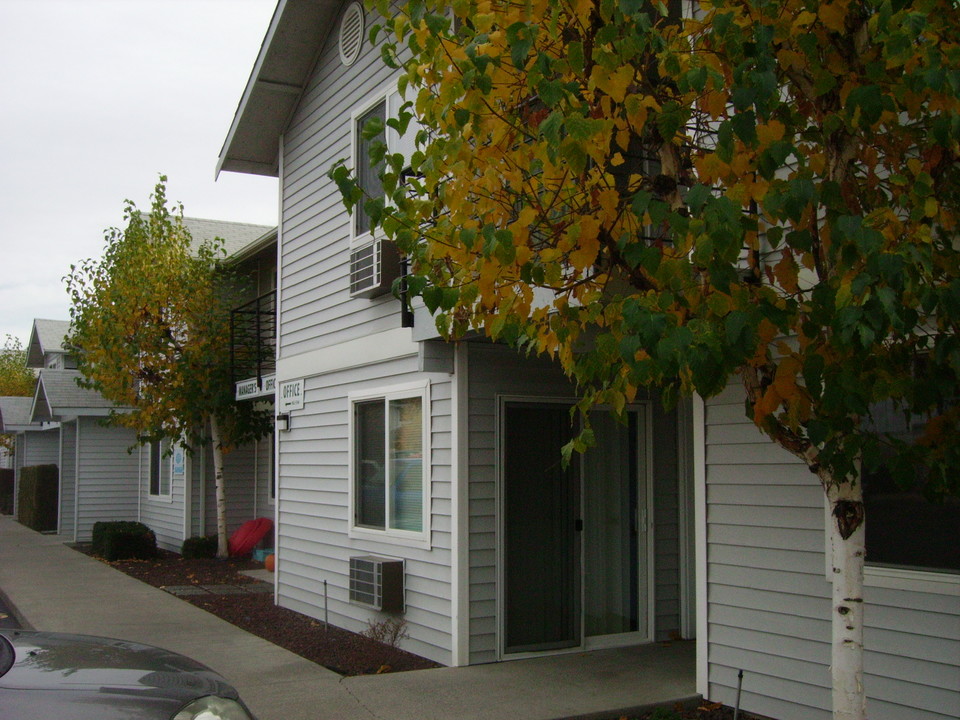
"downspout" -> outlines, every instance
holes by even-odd
[[[74,510],[73,533],[73,542],[77,542],[79,529],[79,501],[80,461],[80,441],[81,435],[80,430],[81,420],[78,415],[76,422],[75,443],[74,484]]]

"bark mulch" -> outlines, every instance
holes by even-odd
[[[153,586],[173,592],[181,598],[243,629],[340,674],[350,676],[441,667],[437,663],[374,640],[364,635],[350,632],[333,626],[325,627],[323,623],[300,613],[274,605],[272,592],[262,592],[265,584],[241,573],[248,570],[263,569],[262,563],[243,558],[215,559],[185,559],[174,553],[161,550],[154,560],[123,560],[108,562],[112,567]],[[719,703],[704,702],[697,708],[661,708],[638,717],[611,718],[610,720],[733,720],[735,710]],[[761,720],[756,716],[740,712],[740,720]],[[77,546],[78,550],[90,554],[89,546]]]
[[[240,573],[247,570],[262,569],[264,564],[241,558],[218,559],[186,559],[169,551],[159,551],[158,558],[151,560],[119,560],[106,563],[118,570],[158,588],[167,589],[181,598],[243,629],[342,675],[360,675],[441,667],[437,663],[362,635],[324,624],[298,612],[274,605],[272,592],[264,592],[266,584]],[[183,589],[192,587],[197,594],[190,594]],[[89,554],[89,548],[80,546],[79,550]]]

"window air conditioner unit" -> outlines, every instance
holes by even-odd
[[[367,605],[379,611],[397,613],[402,612],[404,608],[404,561],[372,556],[350,557],[349,564],[349,601]]]
[[[373,298],[390,292],[393,281],[400,276],[400,256],[394,244],[390,241],[377,239],[350,251],[350,292],[353,297]]]

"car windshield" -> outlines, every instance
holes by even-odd
[[[7,638],[0,634],[0,678],[13,666],[15,655],[14,648]]]

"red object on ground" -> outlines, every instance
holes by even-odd
[[[272,530],[272,520],[268,518],[258,518],[246,522],[231,535],[228,541],[228,552],[231,557],[237,557],[249,555],[257,544]]]
[[[265,568],[270,572],[275,572],[275,554],[271,554],[266,556],[265,563]]]

